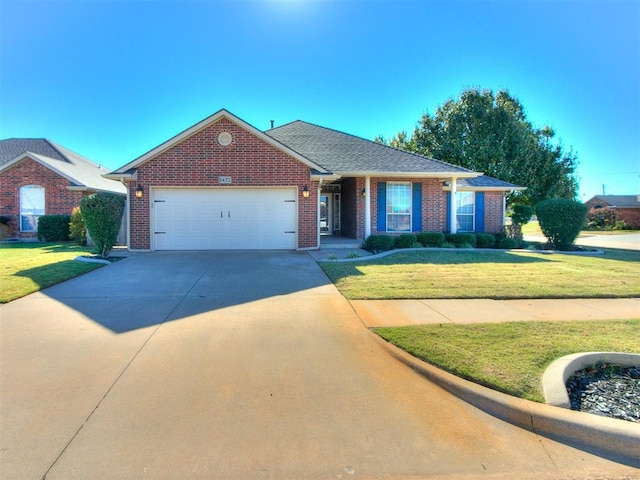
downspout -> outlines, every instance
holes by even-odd
[[[450,212],[450,234],[457,234],[457,220],[456,216],[457,206],[457,200],[456,196],[457,190],[457,178],[453,177],[451,180],[451,189]]]
[[[368,238],[371,234],[371,208],[370,185],[370,176],[365,176],[365,194],[364,199],[365,203],[364,220],[365,223],[364,228],[364,239]]]

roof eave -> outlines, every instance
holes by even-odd
[[[515,186],[509,186],[499,187],[495,186],[491,187],[487,186],[486,187],[480,186],[462,186],[458,185],[456,189],[458,191],[500,191],[504,192],[513,191],[523,191],[527,189],[527,187]],[[451,187],[448,186],[443,187],[443,191],[451,191]]]
[[[412,172],[384,171],[339,171],[334,173],[343,177],[363,177],[367,176],[372,177],[412,178],[435,178],[440,179],[463,178],[475,178],[483,175],[483,173],[475,172]]]

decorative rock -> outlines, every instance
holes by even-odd
[[[640,367],[625,368],[609,364],[598,364],[598,365],[576,372],[567,380],[566,385],[571,403],[571,409],[624,420],[633,422],[640,423]]]

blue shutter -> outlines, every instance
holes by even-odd
[[[475,232],[484,232],[485,227],[484,226],[484,192],[475,192]]]
[[[446,221],[445,232],[450,232],[451,218],[451,193],[449,190],[446,195]]]
[[[377,232],[386,232],[386,182],[379,182],[377,186]]]
[[[422,232],[422,183],[412,183],[412,232]]]

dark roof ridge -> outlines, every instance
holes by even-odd
[[[301,120],[296,120],[268,130],[264,132],[268,134],[269,130],[275,130],[292,124],[298,122],[313,126],[319,128],[348,136],[387,148],[401,153],[436,162],[470,172],[477,173],[467,168],[437,159],[416,153],[404,150],[371,140],[356,135],[332,128]]]

